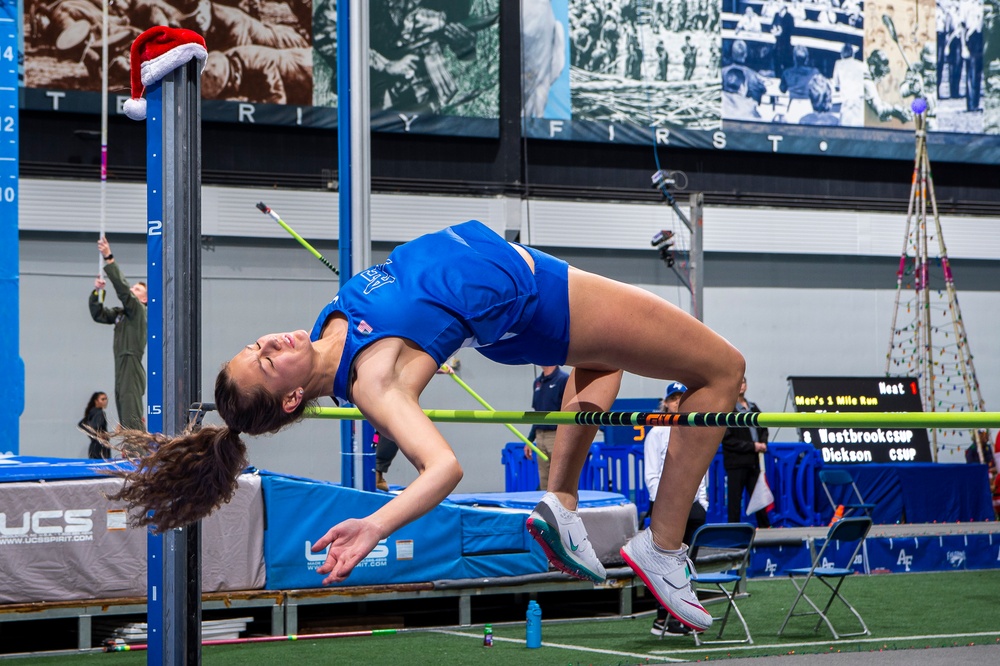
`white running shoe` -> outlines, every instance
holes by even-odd
[[[713,619],[698,600],[690,581],[695,568],[687,555],[687,546],[677,555],[660,552],[653,544],[651,530],[646,529],[635,536],[619,551],[628,565],[635,571],[655,597],[667,610],[670,614],[686,626],[696,631],[703,631],[711,627]]]
[[[551,564],[558,569],[575,577],[600,583],[605,581],[606,573],[590,542],[584,525],[577,512],[564,508],[556,496],[552,492],[547,492],[533,510],[527,521],[527,529],[543,548]]]

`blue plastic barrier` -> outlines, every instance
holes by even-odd
[[[583,490],[591,490],[609,492],[615,492],[609,479],[607,469],[600,454],[601,446],[597,443],[592,443],[587,458],[584,463],[580,478],[579,488]]]
[[[520,442],[506,443],[501,453],[501,461],[505,469],[505,492],[533,491],[539,489],[539,475],[537,462],[534,456],[529,461],[524,454],[524,444]]]
[[[773,526],[808,526],[825,524],[817,507],[816,471],[822,466],[821,456],[812,445],[801,443],[771,443],[765,461],[768,482],[775,497],[775,508],[769,515]],[[649,510],[650,499],[644,476],[643,444],[627,441],[625,445],[593,444],[581,474],[580,488],[618,493],[636,504],[638,517],[645,517]],[[501,460],[505,468],[505,490],[510,493],[538,489],[537,463],[524,457],[522,443],[515,442],[505,445]],[[727,480],[720,448],[709,468],[707,523],[722,523],[728,520],[726,488]],[[740,516],[753,523],[756,518]],[[616,428],[631,433],[628,428]]]
[[[623,495],[635,504],[639,517],[649,512],[649,497],[644,478],[644,458],[642,445],[613,446],[593,444],[587,464],[595,471],[593,484],[588,489],[605,490]]]
[[[710,465],[708,473],[709,478],[707,491],[709,498],[709,506],[706,517],[706,523],[723,523],[728,522],[726,486],[726,478],[720,444],[720,449],[714,457]]]
[[[812,526],[824,524],[817,508],[817,471],[822,465],[822,459],[819,452],[812,444],[800,443],[783,443],[773,442],[768,445],[768,454],[765,458],[768,483],[775,497],[775,508],[769,515],[772,525],[778,527]]]

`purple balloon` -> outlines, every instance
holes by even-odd
[[[919,115],[926,111],[927,107],[927,100],[921,97],[916,97],[911,105],[911,108],[915,114]]]

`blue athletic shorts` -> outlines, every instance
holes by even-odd
[[[566,361],[568,350],[570,321],[568,287],[568,263],[531,247],[522,246],[534,259],[534,274],[538,295],[538,301],[533,315],[527,326],[517,333],[490,345],[476,348],[480,353],[494,361],[505,364],[563,365]]]

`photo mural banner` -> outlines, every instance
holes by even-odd
[[[935,160],[993,163],[1000,160],[1000,27],[996,0],[840,0],[522,0],[526,135],[538,138],[768,152],[913,159],[914,151],[914,103],[919,97],[925,105],[931,155]],[[544,46],[552,53],[546,60],[531,55]]]
[[[1000,0],[521,0],[521,50],[524,135],[534,138],[762,152],[913,159],[914,101],[925,104],[932,160],[990,163],[1000,162]],[[109,78],[116,110],[128,95],[128,49],[137,34],[154,24],[190,28],[204,35],[211,53],[202,79],[204,120],[336,128],[336,0],[114,0],[111,5]],[[370,0],[370,65],[372,129],[380,131],[492,137],[499,135],[499,58],[518,59],[517,52],[501,51],[500,0]],[[25,108],[96,113],[100,108],[101,0],[24,0]]]
[[[109,89],[119,108],[129,94],[129,49],[136,36],[150,27],[162,25],[192,29],[205,37],[209,54],[202,77],[203,120],[336,127],[337,92],[336,75],[336,0],[114,0],[110,2],[109,55]],[[373,0],[370,4],[370,62],[372,129],[496,137],[499,131],[499,0]],[[30,109],[100,112],[102,0],[24,0],[25,104]]]

